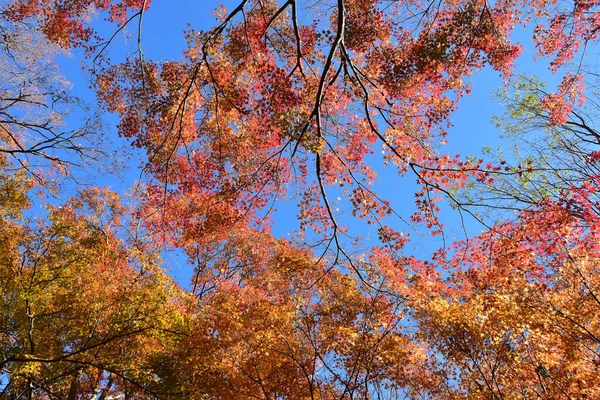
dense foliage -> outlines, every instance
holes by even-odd
[[[446,2],[345,0],[315,2],[247,0],[217,10],[213,29],[185,31],[188,46],[179,60],[153,60],[143,54],[142,20],[151,7],[150,0],[15,0],[2,5],[0,18],[0,398],[79,399],[151,398],[214,399],[351,399],[358,398],[579,399],[600,397],[600,133],[595,128],[594,76],[585,63],[600,34],[600,1],[451,0]],[[489,66],[507,81],[501,95],[507,113],[495,121],[515,150],[512,154],[489,150],[483,158],[445,152],[445,143],[453,140],[450,117],[472,88],[471,76]],[[97,186],[88,171],[111,172],[116,157],[129,151],[109,148],[103,114],[118,116],[117,133],[142,154],[141,182],[131,192],[116,193]],[[529,40],[561,82],[552,91],[533,76],[517,75],[513,65],[525,49],[511,38],[516,30],[533,33]],[[77,97],[56,63],[67,50],[81,53],[97,101]],[[447,234],[440,215],[451,211],[485,228],[480,235],[459,239]],[[275,236],[274,227],[290,204],[296,205],[298,228],[285,238]],[[185,257],[194,274],[184,288],[168,276],[169,263]],[[111,57],[116,37],[126,30],[137,32],[132,39],[136,50],[125,58]],[[442,238],[440,248],[430,252],[412,245],[416,234]],[[389,199],[376,189],[380,179],[400,192]],[[397,198],[411,199],[415,210],[401,211]],[[98,17],[111,25],[109,35],[100,34]]]

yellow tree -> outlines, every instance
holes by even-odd
[[[2,195],[0,207],[0,354],[1,398],[105,398],[119,394],[129,398],[153,398],[169,395],[184,395],[185,388],[174,374],[170,354],[187,333],[189,319],[185,315],[190,305],[187,295],[162,271],[154,252],[139,245],[126,244],[120,219],[125,215],[126,209],[120,205],[118,196],[106,190],[86,189],[61,206],[48,206],[48,221],[25,218],[22,214],[28,202],[25,192],[28,186],[23,172],[20,176],[3,173],[0,179]]]

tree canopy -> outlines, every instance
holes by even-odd
[[[156,0],[8,0],[0,9],[0,397],[10,399],[424,399],[592,399],[600,397],[600,134],[594,125],[598,110],[594,53],[600,34],[600,1],[374,0],[299,1],[245,0],[217,7],[211,29],[190,26],[184,33],[187,46],[178,59],[154,59],[146,55],[143,22]],[[487,147],[481,156],[449,153],[446,144],[457,140],[451,118],[476,88],[475,74],[491,69],[505,81],[497,94],[498,114],[492,122],[503,134],[501,144]],[[139,168],[139,182],[118,192],[100,186],[89,171],[111,176],[116,164]],[[95,98],[74,89],[60,71],[68,51],[76,55]],[[556,87],[515,66],[526,52],[555,74]],[[175,282],[168,270],[184,258],[191,282]],[[286,238],[276,233],[281,220],[297,222]],[[437,239],[433,250],[415,244],[418,236]],[[461,226],[447,226],[443,217],[456,212]],[[123,39],[132,51],[120,56]],[[461,135],[478,135],[479,126]],[[381,186],[396,187],[393,197]],[[469,236],[467,225],[481,233]],[[449,233],[463,227],[463,236]]]

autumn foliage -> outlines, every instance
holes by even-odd
[[[79,399],[384,399],[561,399],[600,399],[600,133],[594,127],[594,75],[585,60],[600,36],[600,1],[454,1],[445,2],[346,0],[319,2],[245,0],[216,9],[213,29],[186,31],[187,48],[178,60],[153,60],[145,55],[141,23],[153,5],[147,0],[15,0],[0,9],[0,289],[0,398]],[[455,140],[450,118],[473,89],[473,76],[488,67],[505,80],[500,96],[507,112],[495,122],[517,149],[511,154],[490,150],[482,157],[448,153],[444,145]],[[95,185],[90,170],[108,172],[130,146],[141,154],[140,182],[122,194]],[[97,101],[79,99],[59,72],[57,57],[67,51],[79,52]],[[514,66],[529,44],[559,80],[554,91]],[[117,47],[115,36],[132,30],[135,50],[124,57],[110,57]],[[116,129],[125,147],[111,150],[102,114],[118,117]],[[167,272],[184,258],[191,282],[174,282]],[[465,233],[459,238],[443,223],[447,213],[458,213]],[[97,29],[98,17],[112,26],[109,35]],[[417,236],[430,238],[437,248],[425,249]],[[512,37],[529,31],[525,46]],[[467,236],[469,223],[482,233]],[[289,234],[280,238],[281,218]],[[381,183],[397,190],[392,197]]]

